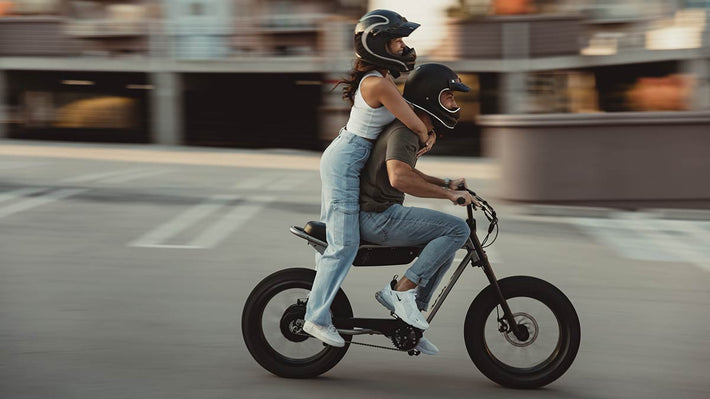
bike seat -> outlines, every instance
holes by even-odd
[[[357,256],[353,262],[353,266],[370,266],[393,265],[407,264],[414,260],[419,254],[424,247],[422,246],[393,247],[376,244],[361,240]],[[310,221],[304,227],[302,231],[308,235],[326,244],[326,224],[318,221]]]
[[[326,224],[318,221],[309,221],[305,226],[303,231],[313,237],[318,239],[324,242],[327,242],[326,237]],[[378,244],[371,243],[361,239],[360,245],[368,245],[373,246]]]
[[[305,226],[303,231],[313,237],[318,239],[324,242],[327,242],[326,237],[326,224],[321,222],[315,221],[309,221]]]

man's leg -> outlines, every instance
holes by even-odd
[[[361,225],[361,235],[364,240],[383,245],[396,246],[425,245],[417,260],[406,272],[404,276],[415,284],[421,287],[427,287],[429,281],[442,266],[450,266],[455,252],[463,246],[470,233],[470,229],[463,219],[444,213],[425,208],[407,207],[396,204],[381,213],[362,212],[360,217]]]
[[[417,297],[416,301],[419,311],[427,311],[429,306],[430,301],[435,290],[438,286],[445,273],[448,271],[455,257],[455,253],[452,253],[450,257],[444,261],[431,278],[425,287],[419,286],[417,292]]]
[[[383,245],[399,246],[418,245],[426,245],[416,262],[408,269],[394,288],[397,292],[405,292],[417,286],[419,291],[424,295],[421,301],[417,297],[417,303],[412,305],[420,310],[427,307],[431,294],[452,262],[456,250],[460,249],[470,233],[468,226],[462,219],[443,213],[424,208],[404,207],[400,205],[393,205],[382,213],[362,212],[360,218],[362,239]],[[412,325],[428,326],[425,321],[419,320],[421,316],[416,309],[408,309],[406,315],[397,314]],[[397,295],[391,299],[387,286],[379,295],[385,295],[384,300],[377,298],[386,306],[396,304]]]

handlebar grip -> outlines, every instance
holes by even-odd
[[[462,197],[458,197],[456,201],[457,203],[462,205],[463,204],[467,201]]]

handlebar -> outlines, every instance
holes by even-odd
[[[498,234],[496,229],[496,234],[492,242],[485,245],[490,235],[497,226],[498,224],[498,219],[495,211],[491,205],[486,200],[479,196],[473,191],[467,188],[462,184],[457,187],[458,190],[465,190],[475,198],[480,205],[480,209],[484,214],[490,223],[487,230],[488,234],[482,243],[485,247],[491,245],[496,239]],[[467,204],[467,211],[469,220],[473,220],[473,211],[478,209],[474,203]],[[457,204],[462,205],[466,202],[465,198],[459,196],[456,200]]]
[[[498,222],[495,210],[493,208],[485,199],[479,196],[473,191],[469,189],[462,185],[458,185],[457,189],[466,191],[469,193],[479,202],[481,210],[482,210],[487,218],[491,223],[489,227],[489,233]],[[472,217],[472,211],[479,209],[472,203],[467,206],[469,215],[469,217]],[[459,205],[463,205],[466,201],[463,197],[459,197],[456,201]]]

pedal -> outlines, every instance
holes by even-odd
[[[413,350],[409,350],[408,353],[411,356],[418,356],[422,353],[421,352],[415,349],[411,349]]]

